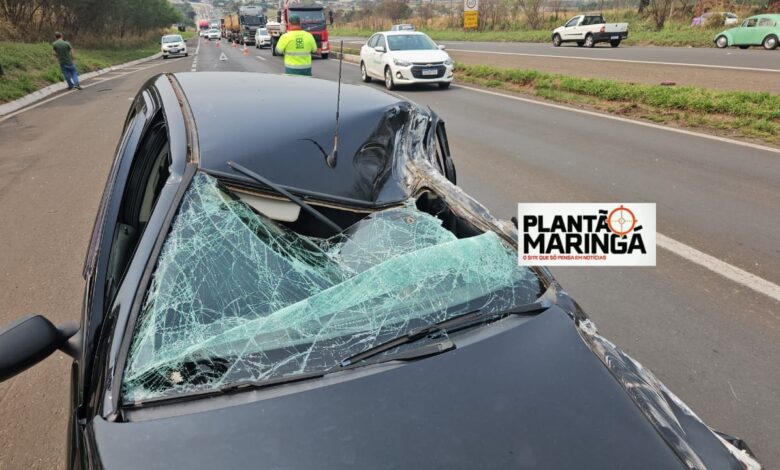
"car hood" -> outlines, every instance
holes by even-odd
[[[394,367],[385,364],[354,369],[346,380],[316,379],[280,387],[192,401],[128,414],[130,422],[109,422],[97,417],[88,424],[93,458],[112,468],[373,468],[649,468],[685,468],[679,454],[667,442],[591,348],[568,314],[556,306],[537,317],[509,329],[511,318],[468,334],[469,338],[506,329],[483,340],[459,345],[457,350]],[[709,468],[739,468],[735,460],[706,426],[680,413],[686,439]]]
[[[441,50],[421,50],[417,51],[392,51],[388,52],[391,59],[397,58],[417,63],[423,63],[442,62],[449,58],[449,55],[445,52]]]

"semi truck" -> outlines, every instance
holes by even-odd
[[[266,28],[271,38],[271,47],[273,55],[277,55],[276,49],[276,45],[281,35],[290,30],[294,29],[289,26],[289,18],[296,15],[301,21],[300,29],[307,31],[313,35],[317,46],[317,53],[322,59],[327,59],[330,51],[326,19],[323,6],[320,4],[308,3],[301,3],[300,0],[283,0],[280,5],[276,21],[270,21],[266,24]]]
[[[243,6],[239,8],[238,12],[230,14],[224,17],[224,37],[230,41],[235,41],[242,45],[246,44],[253,45],[255,40],[255,33],[258,28],[265,26],[267,19],[261,7],[253,6]]]

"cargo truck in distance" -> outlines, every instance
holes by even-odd
[[[577,46],[594,47],[597,42],[609,42],[612,47],[618,47],[621,41],[628,37],[628,23],[606,23],[601,14],[587,14],[576,16],[567,21],[564,25],[555,29],[552,35],[553,46],[558,47],[565,42],[575,42]]]
[[[289,26],[289,18],[295,16],[301,19],[301,29],[307,31],[313,35],[317,46],[317,54],[323,59],[327,59],[330,51],[326,19],[323,6],[319,4],[312,4],[302,3],[296,0],[283,0],[277,15],[277,21],[270,21],[266,24],[266,28],[271,38],[271,47],[273,55],[277,55],[276,49],[276,45],[281,35],[285,33],[289,29],[296,29]]]
[[[253,45],[255,40],[255,35],[257,28],[265,26],[267,19],[261,7],[253,6],[243,6],[239,8],[238,12],[227,15],[224,19],[224,36],[227,40],[236,42],[242,45],[246,44]]]

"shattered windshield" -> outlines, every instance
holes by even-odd
[[[184,197],[160,256],[136,325],[124,373],[122,395],[125,403],[216,389],[235,382],[260,381],[329,370],[337,366],[340,360],[417,328],[476,309],[496,311],[531,302],[541,294],[536,274],[517,265],[516,252],[493,232],[460,239],[443,227],[440,220],[409,205],[375,212],[329,240],[303,236],[258,213],[232,194],[223,191],[214,178],[201,173],[196,175]]]

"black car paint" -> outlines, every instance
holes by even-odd
[[[543,284],[555,292],[559,305],[525,324],[512,325],[506,320],[485,328],[496,334],[488,341],[475,341],[442,355],[394,367],[368,366],[337,383],[323,379],[145,409],[123,411],[118,400],[123,361],[144,290],[169,224],[196,168],[242,181],[226,171],[226,161],[233,159],[263,174],[271,172],[276,182],[316,198],[320,178],[331,175],[315,147],[305,152],[304,175],[294,168],[272,168],[273,158],[285,152],[252,158],[270,134],[251,132],[222,134],[205,130],[235,110],[202,105],[214,97],[211,89],[195,84],[187,73],[176,77],[163,75],[150,80],[136,98],[120,144],[95,227],[85,266],[86,286],[82,324],[83,352],[73,365],[68,466],[73,467],[184,468],[262,466],[269,468],[405,467],[430,468],[582,467],[584,462],[595,467],[672,468],[683,463],[580,337],[574,323],[586,318],[579,308],[559,287],[546,269],[538,272]],[[119,204],[139,136],[159,111],[165,114],[172,154],[171,172],[114,298],[105,299],[105,273]],[[364,207],[379,207],[407,197],[401,185],[385,179],[386,192],[349,192],[349,168],[339,175],[336,202],[351,202]],[[723,468],[738,468],[702,422],[688,419],[685,426],[704,461],[724,463]],[[364,106],[374,110],[374,119],[390,107],[407,107],[373,92],[374,102],[349,102],[359,117]],[[342,147],[346,155],[361,149],[360,135]],[[283,143],[291,140],[283,121],[276,128]],[[345,122],[362,123],[342,104]],[[378,126],[357,126],[372,137]],[[325,99],[318,101],[321,111],[330,109]],[[266,105],[282,101],[265,95]],[[257,112],[254,106],[245,106],[247,114]],[[246,77],[233,77],[247,87]],[[262,80],[248,85],[260,88]],[[330,132],[315,134],[319,140]]]

